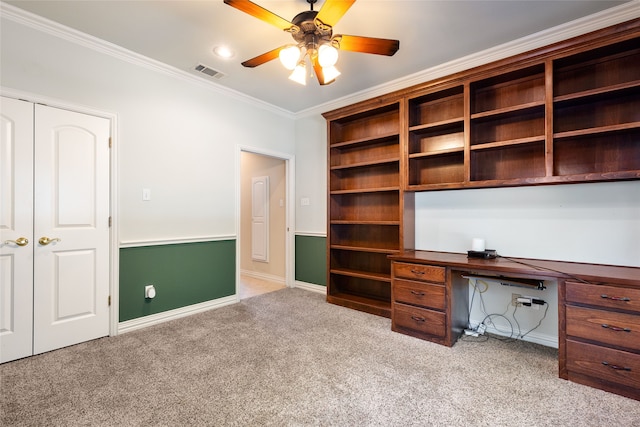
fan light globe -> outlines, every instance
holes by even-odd
[[[301,61],[295,68],[292,73],[289,77],[291,80],[303,85],[306,85],[306,67],[303,61]]]
[[[323,71],[324,80],[325,84],[330,82],[332,81],[341,74],[337,69],[335,66],[330,66],[328,67],[323,67],[322,71]]]
[[[335,65],[338,59],[338,50],[334,47],[328,44],[324,44],[319,47],[318,54],[318,61],[321,67],[325,68],[326,67],[331,67]]]
[[[297,66],[300,55],[300,50],[296,45],[292,45],[280,50],[279,55],[280,60],[284,67],[289,70],[293,70]]]

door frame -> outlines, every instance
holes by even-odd
[[[36,94],[0,86],[0,95],[5,97],[18,99],[38,104],[42,104],[52,107],[103,118],[110,121],[111,147],[110,151],[109,182],[110,187],[109,194],[110,203],[109,210],[109,215],[111,219],[111,225],[109,233],[109,254],[110,258],[109,275],[109,291],[111,302],[109,309],[109,336],[114,336],[118,334],[119,292],[119,251],[118,238],[119,234],[118,221],[118,164],[117,145],[118,137],[117,114],[94,108]]]
[[[293,256],[295,249],[294,231],[295,221],[295,203],[291,202],[295,200],[295,157],[294,155],[261,148],[253,147],[240,144],[236,146],[235,167],[235,199],[236,203],[235,210],[236,236],[236,261],[235,276],[236,300],[240,301],[238,289],[240,281],[241,241],[241,180],[242,176],[241,165],[241,154],[244,152],[261,155],[285,161],[285,181],[286,185],[285,196],[285,285],[290,288],[294,287],[295,269],[295,265],[293,261]]]

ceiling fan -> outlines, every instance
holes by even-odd
[[[339,50],[391,56],[395,54],[399,48],[399,41],[395,40],[339,34],[333,34],[333,27],[353,4],[356,0],[326,0],[319,11],[314,11],[313,7],[317,0],[306,0],[310,5],[310,10],[299,13],[293,18],[291,22],[248,0],[224,0],[225,3],[291,34],[296,43],[281,46],[243,62],[243,66],[251,68],[261,65],[278,57],[286,68],[293,71],[289,78],[301,84],[306,84],[306,66],[305,57],[308,56],[320,85],[325,85],[333,82],[340,73],[335,67],[338,57]]]

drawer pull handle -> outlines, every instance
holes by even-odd
[[[627,297],[623,297],[609,296],[605,294],[604,294],[600,296],[602,297],[600,298],[607,299],[616,301],[620,301],[629,302],[630,300],[631,299]]]
[[[412,290],[411,289],[411,294],[418,296],[424,296],[425,294],[426,293],[418,291]]]
[[[613,331],[620,332],[620,331],[627,332],[631,332],[631,329],[629,328],[625,328],[613,326],[606,324],[605,324],[600,325],[604,328],[609,329]]]
[[[424,322],[427,320],[424,317],[412,315],[411,318],[415,321],[420,322]]]
[[[602,364],[612,369],[617,370],[629,371],[633,370],[629,367],[624,367],[622,366],[609,364],[608,362],[604,361],[603,360]]]
[[[410,270],[413,274],[418,275],[424,275],[425,273],[424,271],[412,269]]]

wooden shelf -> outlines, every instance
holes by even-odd
[[[399,225],[401,221],[359,221],[339,220],[331,220],[329,224],[346,225]]]
[[[522,144],[531,144],[529,143],[544,141],[545,139],[545,135],[539,135],[530,137],[514,139],[511,140],[499,141],[488,143],[477,144],[470,147],[471,150],[483,150],[502,147],[516,146]]]
[[[376,299],[364,296],[345,293],[335,293],[327,296],[327,301],[331,303],[376,315],[389,318],[391,317],[391,301]]]
[[[606,133],[618,132],[626,130],[632,130],[640,128],[640,122],[633,122],[629,123],[619,124],[582,129],[571,131],[559,132],[553,134],[554,139],[573,138],[579,136],[585,136],[601,134]]]
[[[389,163],[396,163],[400,161],[400,157],[395,157],[397,158],[392,158],[373,161],[369,161],[343,165],[331,166],[329,170],[335,170],[355,168],[365,167],[375,165],[381,165]]]
[[[449,154],[454,153],[460,153],[464,152],[464,147],[457,147],[448,149],[432,151],[428,152],[424,152],[409,154],[409,159],[417,159],[425,157],[440,156]]]
[[[358,246],[335,245],[331,245],[329,249],[336,249],[354,251],[364,252],[379,253],[389,254],[396,253],[399,249],[393,249],[377,248]]]
[[[498,109],[480,112],[481,113],[475,113],[470,116],[472,120],[497,116],[518,113],[522,113],[532,109],[540,108],[545,106],[545,102],[543,101],[538,101],[506,107]]]
[[[568,101],[579,100],[584,100],[596,96],[600,96],[605,94],[610,95],[620,92],[640,88],[640,79],[628,82],[606,86],[593,89],[576,92],[554,97],[553,101],[556,103],[560,103]]]
[[[391,282],[391,278],[389,274],[372,273],[364,271],[341,269],[331,269],[330,272],[332,274],[337,274],[345,276],[362,278],[387,282]]]
[[[365,144],[370,144],[384,141],[390,139],[399,137],[399,133],[396,131],[381,134],[374,137],[364,137],[356,139],[334,143],[330,144],[330,148],[342,148],[355,146]]]
[[[363,188],[347,190],[333,190],[328,193],[334,195],[360,194],[367,193],[395,192],[400,190],[400,186],[396,186],[392,187],[385,187]]]
[[[455,118],[444,120],[437,122],[427,123],[419,125],[409,127],[409,132],[418,132],[427,130],[431,131],[438,128],[448,128],[454,125],[459,124],[463,124],[464,120],[464,117],[455,117]]]

